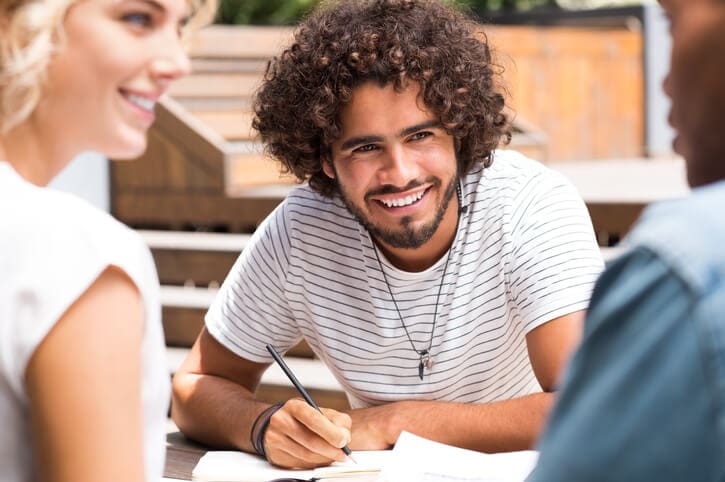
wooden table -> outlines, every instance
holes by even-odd
[[[177,481],[179,480],[188,481],[192,480],[192,472],[197,463],[206,452],[207,448],[201,445],[195,443],[185,438],[179,431],[167,433],[166,458],[163,481]]]

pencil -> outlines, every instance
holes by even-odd
[[[302,396],[308,404],[320,413],[322,413],[320,409],[301,384],[297,378],[273,346],[267,343],[266,348],[297,390]],[[347,457],[355,463],[357,463],[352,456],[351,451],[347,445],[346,445],[341,449]]]

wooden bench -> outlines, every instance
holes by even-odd
[[[666,159],[648,159],[638,158],[552,163],[548,166],[565,175],[577,188],[588,208],[600,245],[609,245],[623,238],[640,215],[644,208],[651,203],[684,197],[689,194],[690,189],[687,183],[684,161],[678,158]]]

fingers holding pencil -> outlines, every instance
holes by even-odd
[[[303,398],[307,404],[320,414],[324,414],[321,410],[310,396],[296,376],[285,362],[282,357],[272,345],[268,344],[267,343],[266,348],[275,361],[285,374],[298,392]],[[342,452],[345,454],[346,458],[356,463],[349,448],[346,443],[341,448]],[[348,435],[348,441],[351,439]]]
[[[296,398],[287,401],[271,418],[264,439],[266,454],[271,463],[288,468],[309,468],[327,465],[334,461],[343,461],[347,458],[341,450],[350,440],[351,419],[348,415],[325,407],[320,413],[302,399]]]

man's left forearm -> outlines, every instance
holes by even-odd
[[[533,448],[546,422],[546,418],[554,402],[555,393],[538,393],[514,399],[483,404],[471,404],[429,401],[400,401],[376,407],[348,411],[352,419],[352,440],[350,447],[355,450],[385,449],[392,447],[402,430],[436,441],[464,448],[486,452],[503,452],[529,449]]]

